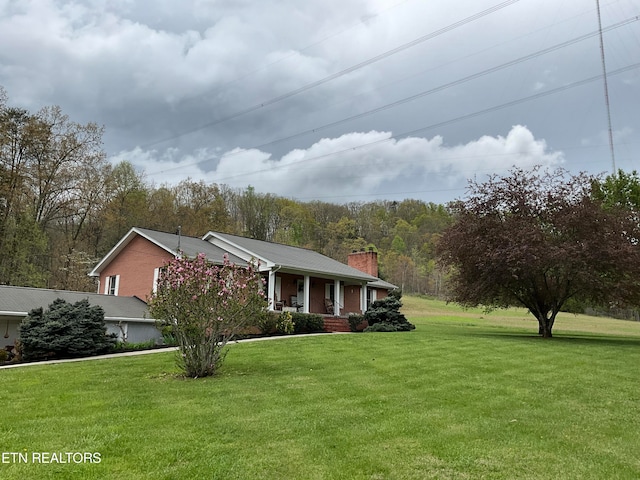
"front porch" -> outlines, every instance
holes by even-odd
[[[338,278],[323,278],[314,276],[270,270],[266,279],[269,310],[309,313],[332,316],[336,318],[346,317],[351,313],[363,314],[366,310],[367,302],[367,290],[365,282],[358,283]]]

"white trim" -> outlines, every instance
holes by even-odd
[[[304,279],[304,291],[303,312],[306,313],[310,313],[310,276],[305,274]]]
[[[156,267],[158,268],[154,268],[152,289],[152,293],[155,294],[157,291],[158,282],[160,270],[160,267]]]
[[[136,234],[140,236],[166,251],[175,257],[178,253],[165,245],[148,236],[137,228],[133,227],[129,231],[107,254],[94,268],[88,275],[94,277],[99,276],[103,268],[111,262],[133,239]]]
[[[28,314],[28,312],[7,311],[0,311],[0,317],[5,316],[11,317],[18,316],[25,316],[25,318]]]
[[[248,263],[252,260],[257,260],[260,264],[260,270],[264,271],[275,267],[275,263],[263,257],[261,257],[248,249],[243,247],[220,236],[215,232],[210,231],[202,237],[202,240],[206,241],[220,248],[228,253],[240,258]]]
[[[275,306],[276,298],[275,300],[276,284],[276,272],[273,270],[269,270],[268,275],[267,287],[268,289],[267,296],[268,302],[268,309],[271,311],[275,310]]]
[[[151,318],[141,318],[119,317],[105,317],[105,321],[114,322],[123,322],[136,323],[155,324],[158,320]]]

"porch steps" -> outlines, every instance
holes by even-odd
[[[324,319],[324,330],[327,332],[350,332],[351,330],[347,318],[332,317],[328,317]]]

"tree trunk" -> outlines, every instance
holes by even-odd
[[[552,329],[553,323],[550,319],[544,318],[538,318],[539,326],[539,335],[544,338],[552,338]]]

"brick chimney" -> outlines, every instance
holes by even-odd
[[[368,250],[355,251],[348,255],[348,265],[351,267],[378,278],[378,262],[377,253],[371,248]]]

